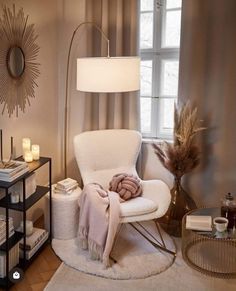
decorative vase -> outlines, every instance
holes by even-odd
[[[166,231],[171,235],[178,237],[182,236],[181,235],[182,229],[182,219],[185,214],[192,210],[197,208],[196,204],[192,198],[189,195],[183,188],[181,184],[181,178],[179,178],[175,177],[174,185],[172,189],[171,190],[171,202],[168,210],[165,216]]]

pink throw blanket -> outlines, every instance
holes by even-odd
[[[115,175],[110,183],[110,191],[106,191],[98,184],[87,184],[84,188],[81,194],[79,203],[80,207],[80,213],[78,234],[78,238],[83,249],[89,249],[90,257],[95,260],[101,260],[106,268],[109,266],[109,258],[113,245],[114,240],[120,220],[120,202],[139,196],[142,192],[142,190],[139,178],[133,175],[123,173]]]
[[[78,234],[78,238],[83,249],[89,249],[90,257],[95,260],[101,260],[106,268],[109,266],[109,256],[112,249],[115,236],[119,222],[120,210],[119,200],[119,196],[115,192],[109,191],[105,191],[100,185],[96,184],[87,184],[84,188],[81,194],[80,199],[80,213]]]

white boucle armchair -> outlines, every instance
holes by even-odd
[[[84,132],[74,137],[74,149],[76,158],[84,185],[91,183],[98,183],[106,189],[109,189],[109,183],[114,175],[120,173],[128,173],[138,175],[136,171],[136,163],[141,148],[142,140],[141,134],[135,130],[117,129],[110,130],[101,130]],[[151,180],[145,181],[141,181],[143,191],[142,196],[129,200],[120,204],[120,224],[129,223],[143,236],[147,239],[155,246],[175,255],[173,252],[166,249],[164,241],[161,236],[161,243],[157,240],[154,242],[149,240],[149,238],[135,226],[134,222],[138,223],[149,220],[155,220],[156,225],[160,235],[159,226],[155,219],[162,217],[166,212],[169,206],[171,199],[170,191],[167,185],[162,180]]]

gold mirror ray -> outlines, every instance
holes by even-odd
[[[35,33],[33,24],[28,25],[28,16],[24,15],[23,8],[20,8],[17,13],[14,4],[12,11],[4,5],[2,17],[0,20],[0,102],[2,105],[2,114],[7,110],[9,117],[16,111],[17,117],[19,108],[24,113],[27,105],[30,105],[30,99],[35,97],[35,93],[34,90],[37,85],[36,80],[40,74],[39,67],[39,63],[37,63],[37,58],[39,50],[39,47],[36,42],[37,36]]]

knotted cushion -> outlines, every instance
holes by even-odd
[[[120,198],[121,201],[130,200],[128,199],[134,198],[141,195],[142,193],[142,189],[141,185],[140,180],[137,176],[130,174],[121,173],[114,175],[112,179],[109,184],[109,190],[112,191],[116,192],[119,194]]]

